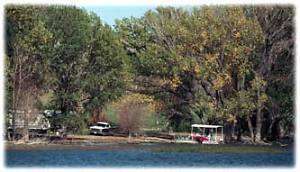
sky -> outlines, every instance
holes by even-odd
[[[87,10],[95,13],[99,16],[101,20],[112,26],[115,24],[115,20],[129,17],[133,16],[134,17],[139,17],[143,16],[144,13],[149,10],[153,10],[156,8],[153,6],[85,6],[81,7]]]

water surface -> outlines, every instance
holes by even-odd
[[[183,152],[159,152],[151,151],[151,148],[160,146],[159,144],[155,145],[149,144],[151,145],[105,145],[91,146],[59,147],[48,147],[32,149],[8,149],[6,152],[6,165],[9,167],[207,167],[286,167],[292,167],[294,163],[294,157],[292,151],[287,151],[283,153],[206,153],[202,152],[197,153]]]

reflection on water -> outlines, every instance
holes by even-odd
[[[289,167],[293,166],[294,158],[291,151],[279,154],[261,153],[242,154],[224,153],[188,153],[166,152],[161,152],[159,153],[151,151],[151,147],[156,147],[160,145],[104,145],[82,146],[64,149],[64,148],[57,149],[53,148],[49,148],[26,150],[13,150],[13,149],[6,151],[6,165],[9,167],[44,167],[48,166],[53,167],[132,167]]]

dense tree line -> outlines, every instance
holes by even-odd
[[[249,7],[209,6],[189,8],[159,7],[155,10],[146,12],[143,17],[137,18],[131,17],[116,21],[116,26],[112,28],[101,21],[99,17],[80,8],[61,6],[7,6],[5,10],[6,20],[6,99],[6,109],[24,109],[28,121],[32,109],[59,109],[63,115],[53,121],[68,126],[70,130],[78,130],[99,117],[107,103],[114,101],[123,96],[138,93],[153,97],[158,108],[157,114],[168,120],[169,127],[176,131],[188,130],[192,123],[220,124],[225,126],[227,141],[235,139],[240,140],[242,135],[249,135],[254,143],[266,139],[277,139],[293,133],[295,116],[293,106],[294,96],[294,8],[287,6]],[[123,114],[134,114],[136,119],[140,119],[136,112],[125,106],[140,107],[134,103],[123,103]],[[45,95],[51,95],[51,99],[44,104],[40,98]],[[145,110],[141,108],[135,110],[141,113]],[[125,98],[133,102],[134,98]]]

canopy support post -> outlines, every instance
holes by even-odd
[[[221,128],[222,130],[221,129],[222,133],[221,136],[222,138],[223,143],[224,142],[223,129],[223,127]]]

